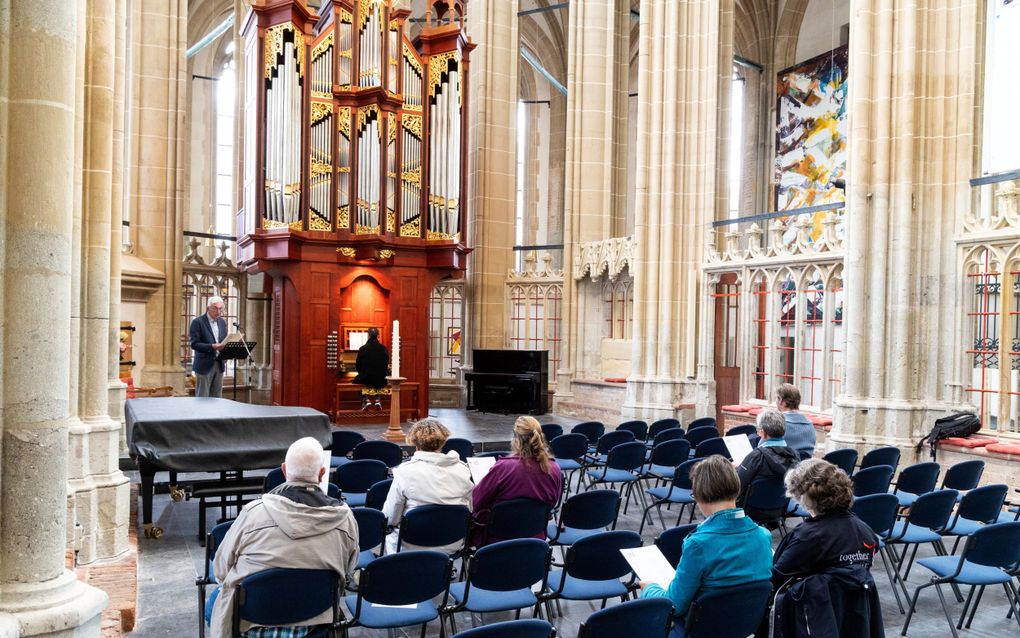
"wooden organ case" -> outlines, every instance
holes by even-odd
[[[378,326],[383,344],[392,349],[392,322],[399,319],[401,331],[402,418],[426,416],[428,399],[429,296],[437,281],[463,276],[467,253],[466,171],[469,52],[474,48],[465,35],[463,23],[466,0],[429,0],[425,23],[413,42],[404,29],[411,11],[394,7],[395,0],[324,0],[316,16],[299,0],[256,0],[242,30],[245,45],[243,198],[238,215],[240,265],[250,272],[266,272],[272,283],[272,399],[274,404],[309,406],[328,413],[337,424],[387,420],[388,396],[380,413],[361,412],[360,386],[352,386],[354,353],[347,336]]]

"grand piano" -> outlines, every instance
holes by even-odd
[[[467,387],[467,409],[487,412],[543,414],[548,411],[548,352],[543,350],[508,350],[474,349],[473,354],[473,371],[464,374]]]
[[[279,467],[290,445],[299,438],[312,437],[325,447],[331,444],[331,429],[327,415],[309,408],[253,405],[217,398],[172,397],[129,399],[125,405],[127,443],[131,456],[137,461],[140,475],[144,530],[146,537],[159,538],[163,530],[152,526],[152,502],[155,472],[170,471],[171,494],[177,500],[181,499],[175,480],[177,472],[202,472],[221,473],[219,480],[205,481],[219,487],[224,495],[244,485],[243,471]],[[202,481],[190,483],[191,490]]]

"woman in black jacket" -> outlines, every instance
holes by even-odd
[[[878,539],[870,527],[850,512],[853,499],[852,481],[841,469],[821,459],[810,459],[802,462],[785,475],[785,483],[788,494],[804,507],[811,515],[782,539],[775,551],[773,565],[773,583],[777,588],[792,578],[813,575],[830,568],[860,566],[870,570],[877,550]]]

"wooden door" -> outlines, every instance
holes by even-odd
[[[740,403],[740,368],[737,354],[740,292],[736,273],[725,273],[721,278],[713,295],[715,299],[715,368],[717,423],[721,433],[725,430],[721,407],[725,405]]]

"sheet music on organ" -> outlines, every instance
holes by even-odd
[[[620,552],[630,565],[637,576],[639,580],[651,582],[659,585],[665,589],[669,586],[676,574],[676,570],[669,562],[656,545],[649,545],[630,549],[621,549]]]
[[[739,434],[723,437],[724,442],[733,460],[734,464],[739,465],[744,459],[748,455],[753,451],[747,434]]]
[[[494,465],[497,459],[494,457],[468,457],[467,461],[474,483],[477,484],[484,478]]]

